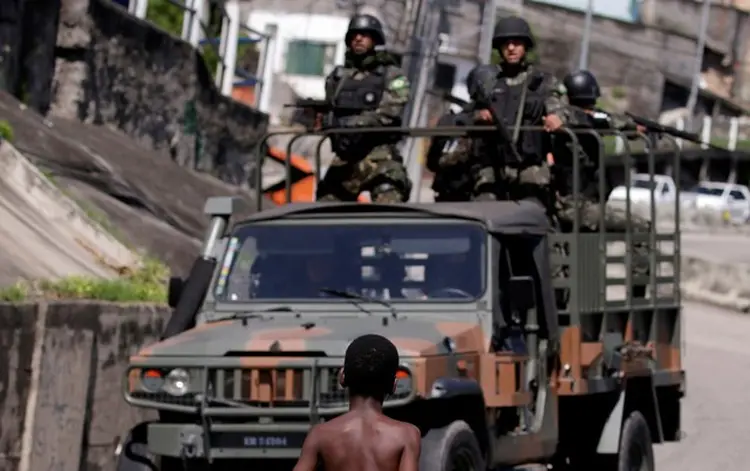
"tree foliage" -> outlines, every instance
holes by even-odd
[[[147,20],[174,36],[181,37],[184,14],[183,9],[167,0],[151,0],[148,5]],[[258,61],[258,51],[254,44],[239,44],[237,52],[237,66],[254,74]],[[219,62],[219,56],[218,52],[219,44],[218,40],[207,42],[198,49],[208,70],[215,76]],[[209,39],[219,38],[221,34],[222,14],[220,7],[212,2],[209,13],[209,21],[203,31],[205,37]]]

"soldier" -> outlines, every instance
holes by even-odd
[[[434,173],[434,178],[432,188],[435,193],[435,202],[464,201],[471,201],[473,184],[471,177],[471,143],[469,137],[450,137],[438,136],[433,138],[427,153],[426,162],[427,168]],[[458,110],[451,110],[438,121],[437,126],[463,126],[471,123],[471,103],[466,103]],[[476,68],[470,71],[466,79],[467,89],[473,89]]]
[[[598,231],[602,219],[608,232],[626,232],[629,225],[634,233],[647,233],[651,230],[649,221],[631,213],[629,218],[623,209],[607,207],[603,215],[604,203],[612,186],[608,181],[606,185],[605,194],[599,194],[599,173],[607,170],[599,166],[600,141],[593,135],[586,133],[577,133],[578,144],[566,136],[561,134],[555,136],[553,175],[553,187],[556,197],[556,215],[564,232],[572,231],[576,205],[579,209],[581,230],[588,232]],[[627,118],[618,118],[596,108],[597,101],[600,97],[600,89],[595,77],[589,71],[581,70],[567,75],[563,81],[571,107],[569,111],[569,126],[573,129],[592,129],[627,132],[629,137],[638,138],[634,131],[645,132],[644,128]],[[637,255],[633,275],[648,275],[648,247],[643,243],[634,243],[633,253]],[[578,148],[580,187],[577,197],[573,193],[573,161],[576,146]],[[634,296],[645,296],[645,286],[634,286]]]
[[[407,79],[391,55],[381,49],[385,44],[385,35],[380,21],[372,15],[356,15],[351,19],[346,36],[347,51],[345,65],[336,67],[326,79],[326,99],[332,106],[329,127],[400,127],[404,108],[409,96],[410,86]],[[373,201],[383,203],[406,202],[411,191],[411,184],[396,145],[401,139],[400,134],[382,133],[340,134],[331,136],[331,143],[335,156],[326,174],[318,186],[317,201],[355,201],[361,192],[369,191]]]
[[[516,199],[533,196],[546,203],[548,198],[549,170],[544,160],[549,148],[549,134],[531,131],[519,131],[518,126],[542,126],[548,131],[556,131],[566,123],[566,104],[564,87],[551,75],[536,70],[527,58],[527,54],[535,45],[528,22],[518,17],[505,17],[496,24],[492,48],[498,50],[501,60],[499,66],[484,66],[478,71],[477,86],[473,98],[475,102],[475,122],[479,124],[499,124],[512,131],[504,132],[505,136],[494,136],[483,139],[475,154],[482,160],[474,177],[474,188],[475,200],[492,200],[504,196]],[[496,143],[498,137],[503,141],[513,141]]]

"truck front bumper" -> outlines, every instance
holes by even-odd
[[[149,423],[148,428],[148,449],[154,455],[186,459],[206,459],[210,461],[217,459],[295,459],[299,457],[304,440],[312,426],[305,424],[212,424],[207,432],[200,425],[189,424]]]

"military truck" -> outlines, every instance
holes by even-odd
[[[398,348],[401,360],[395,392],[384,400],[387,415],[418,425],[423,434],[420,470],[479,470],[540,464],[559,469],[609,471],[654,470],[653,444],[680,440],[680,401],[684,393],[685,375],[681,365],[681,332],[679,274],[679,206],[674,211],[673,229],[664,234],[653,224],[649,234],[583,231],[578,220],[572,233],[554,233],[544,206],[532,200],[502,202],[378,204],[340,203],[290,203],[232,223],[232,198],[210,198],[204,208],[211,221],[201,253],[187,279],[170,281],[170,303],[175,309],[161,341],[131,356],[124,384],[124,399],[134,407],[156,410],[158,419],[137,425],[126,436],[117,458],[119,471],[216,469],[252,465],[260,469],[291,469],[310,427],[347,411],[347,394],[337,381],[347,345],[359,335],[376,332],[389,338]],[[635,261],[628,243],[648,243],[650,272],[640,280],[629,269]],[[638,298],[630,288],[639,282],[650,287],[647,294]],[[430,135],[436,130],[411,130],[412,134]],[[675,151],[673,171],[679,172],[679,157]],[[617,160],[630,169],[630,156]]]

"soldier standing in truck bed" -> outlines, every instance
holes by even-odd
[[[505,197],[513,199],[536,197],[547,203],[550,175],[544,159],[549,149],[550,134],[538,131],[520,131],[519,126],[542,126],[548,131],[556,131],[566,123],[566,101],[563,87],[555,77],[537,70],[528,59],[527,54],[535,45],[528,22],[518,17],[507,17],[499,20],[495,28],[492,47],[500,53],[501,61],[499,66],[484,66],[473,97],[475,105],[475,120],[477,124],[492,125],[496,118],[502,121],[512,142],[496,144],[495,136],[481,140],[485,147],[477,149],[475,155],[482,160],[474,177],[474,194],[476,200],[492,200]]]
[[[375,127],[401,127],[402,115],[410,93],[409,82],[391,55],[381,49],[385,44],[385,36],[381,22],[372,15],[356,15],[351,20],[345,37],[347,48],[345,65],[336,67],[326,79],[326,100],[333,106],[326,127],[340,128]],[[401,139],[401,134],[384,132],[370,133],[331,135],[331,144],[335,156],[317,191],[317,201],[356,201],[361,192],[369,191],[373,201],[384,203],[404,202],[408,200],[412,186],[396,146]]]
[[[581,232],[597,232],[603,220],[607,232],[625,233],[629,226],[634,233],[646,234],[651,230],[649,221],[635,214],[627,215],[624,210],[604,206],[601,202],[605,202],[612,185],[607,181],[604,195],[599,193],[599,174],[607,169],[600,167],[599,156],[601,151],[600,142],[593,134],[583,132],[575,134],[579,143],[574,142],[567,135],[559,134],[554,137],[553,189],[555,193],[556,214],[563,232],[570,232],[573,228],[575,213],[578,207]],[[571,107],[568,114],[570,128],[582,130],[620,131],[630,138],[637,138],[637,131],[642,133],[646,130],[627,117],[615,117],[595,107],[601,95],[597,80],[591,72],[584,70],[567,74],[563,81]],[[634,242],[632,252],[636,255],[633,266],[633,276],[647,276],[649,271],[647,244]],[[573,159],[576,155],[579,159],[580,188],[577,197],[573,193]],[[641,298],[645,294],[645,285],[635,285],[633,295]]]
[[[470,138],[466,136],[454,137],[436,136],[431,141],[426,158],[426,166],[434,175],[432,188],[435,193],[435,202],[470,201],[472,197],[473,186],[471,166],[476,162],[471,158],[472,146]],[[436,126],[463,126],[471,124],[472,118],[472,103],[466,103],[458,110],[452,110],[440,118]],[[476,67],[467,74],[466,83],[467,89],[472,90],[474,85]]]

